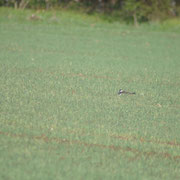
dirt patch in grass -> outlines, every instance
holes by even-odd
[[[93,78],[98,79],[102,79],[117,80],[121,80],[119,78],[115,78],[107,76],[93,75],[86,75],[81,73],[73,74],[75,73],[71,73],[67,74],[63,73],[61,75],[63,76],[76,77]]]
[[[30,136],[26,134],[13,134],[8,132],[4,132],[0,131],[0,135],[8,136],[14,138],[26,138],[43,141],[47,143],[52,142],[58,143],[61,144],[78,145],[87,147],[92,148],[96,148],[107,149],[115,151],[130,152],[134,153],[135,155],[139,157],[140,156],[151,157],[167,159],[174,160],[180,160],[180,155],[175,156],[169,153],[165,152],[147,151],[141,151],[135,148],[119,146],[111,145],[96,144],[92,143],[88,143],[83,141],[75,140],[70,140],[62,138],[54,137],[51,138],[43,134],[40,136]]]
[[[179,143],[175,142],[171,141],[173,142],[169,141],[170,142],[165,142],[158,140],[148,140],[141,137],[142,138],[138,138],[134,136],[135,137],[131,136],[128,137],[124,136],[118,136],[114,135],[110,137],[112,137],[118,139],[130,141],[140,141],[142,143],[148,143],[157,144],[161,145],[159,144],[166,145],[175,146],[179,147],[180,145]]]

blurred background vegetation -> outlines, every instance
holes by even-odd
[[[16,9],[23,9],[27,8],[34,9],[60,9],[62,8],[67,9],[71,9],[84,12],[90,14],[98,13],[99,14],[105,14],[106,17],[110,16],[116,19],[124,21],[128,23],[132,23],[136,26],[143,22],[157,21],[161,21],[178,17],[180,16],[180,0],[0,0],[0,6],[13,7]]]

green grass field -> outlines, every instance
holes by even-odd
[[[89,179],[102,180],[118,179],[141,180],[171,180],[180,179],[180,55],[180,32],[172,30],[153,29],[152,25],[142,26],[136,29],[130,26],[117,23],[108,23],[96,17],[68,12],[37,12],[38,20],[30,20],[30,16],[35,12],[29,11],[17,11],[1,8],[0,13],[0,180],[18,180],[39,179],[46,180],[74,179],[85,180]],[[135,91],[137,95],[126,95],[118,96],[117,92],[121,88],[128,91]]]

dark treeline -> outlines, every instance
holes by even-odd
[[[0,6],[5,6],[24,9],[25,8],[39,9],[41,8],[48,9],[61,7],[78,9],[80,8],[86,10],[87,13],[91,13],[95,12],[104,13],[111,15],[115,13],[116,14],[122,19],[126,20],[127,21],[134,21],[135,26],[136,24],[137,26],[139,22],[151,21],[156,20],[161,20],[173,17],[179,16],[180,14],[180,0],[0,0]]]

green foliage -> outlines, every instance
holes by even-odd
[[[138,10],[140,9],[138,8],[140,8],[142,4],[141,5],[141,1],[133,0],[126,0],[124,5],[124,9],[129,12],[132,13]]]
[[[111,17],[114,13],[119,15],[119,19],[123,19],[127,21],[125,22],[130,22],[134,21],[134,24],[137,25],[142,22],[153,21],[160,21],[177,16],[179,16],[179,9],[180,3],[179,5],[178,1],[172,0],[147,0],[149,1],[141,0],[112,0],[108,1],[104,0],[100,1],[96,0],[90,1],[92,0],[59,0],[61,1],[55,0],[10,0],[6,1],[4,0],[0,0],[0,6],[8,6],[22,9],[26,8],[39,9],[46,9],[48,10],[54,8],[55,9],[61,8],[75,10],[79,11],[83,10],[85,12],[90,14],[97,13],[102,14],[106,14],[106,17],[109,16]],[[118,11],[121,13],[116,13]]]
[[[154,21],[167,19],[169,17],[175,16],[175,14],[173,14],[173,8],[171,4],[173,2],[170,0],[166,0],[162,1],[158,0],[152,0],[146,1],[142,0],[136,1],[138,0],[126,0],[125,2],[124,0],[124,5],[122,9],[123,11],[122,17],[123,16],[126,18],[130,17],[130,18],[134,19],[134,21],[135,23],[145,21]],[[135,22],[136,21],[138,22]]]
[[[138,23],[138,19],[139,19],[144,15],[142,9],[142,3],[141,1],[131,0],[126,0],[122,9],[123,9],[124,13],[123,11],[123,15],[126,19],[127,16],[127,18],[131,17],[134,19],[134,23],[137,27]]]
[[[153,20],[160,20],[167,19],[167,17],[171,16],[172,18],[171,8],[172,10],[171,0],[163,0],[165,1],[157,0],[159,1],[155,0],[151,0],[149,11],[147,15],[148,19]]]

